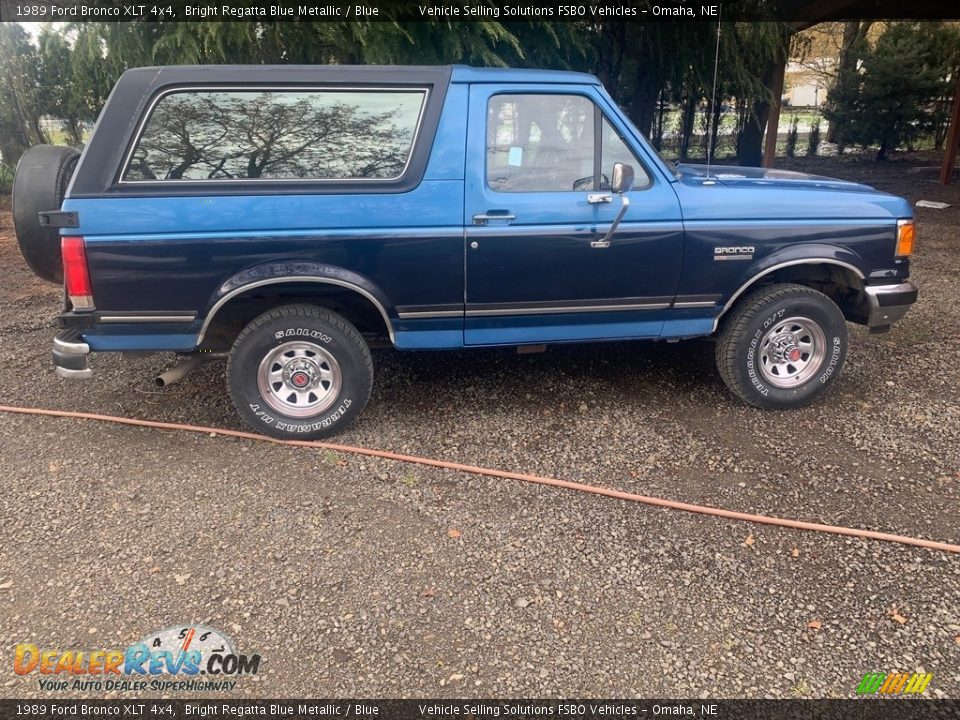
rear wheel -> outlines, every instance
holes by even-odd
[[[340,431],[360,413],[368,401],[372,387],[373,373],[372,360],[366,343],[353,325],[336,313],[311,305],[287,305],[267,312],[252,321],[236,339],[227,363],[227,383],[235,406],[246,422],[256,430],[278,438],[310,439],[327,437]]]
[[[742,400],[758,407],[776,409],[799,407],[815,400],[835,381],[843,365],[847,350],[847,329],[842,312],[827,296],[809,287],[791,284],[780,284],[758,289],[740,302],[725,323],[718,339],[716,357],[719,373],[730,390]]]
[[[12,204],[15,230],[22,255],[33,272],[43,279],[55,283],[63,283],[63,275],[59,229],[40,226],[38,214],[46,211],[59,210],[80,155],[76,149],[62,146],[38,145],[28,149],[18,163],[13,185]]]

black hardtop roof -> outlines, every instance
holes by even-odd
[[[124,72],[124,81],[153,88],[162,85],[186,85],[216,83],[241,84],[245,83],[322,84],[326,83],[391,84],[431,84],[455,82],[493,82],[576,83],[599,84],[593,75],[568,71],[518,68],[491,68],[460,65],[431,66],[417,65],[175,65],[137,68]]]
[[[152,88],[169,85],[191,85],[217,83],[240,84],[250,83],[259,84],[269,83],[320,84],[328,82],[339,84],[355,82],[365,84],[425,84],[448,83],[453,69],[449,66],[366,66],[344,65],[176,65],[172,66],[144,67],[127,70],[120,79],[121,84],[133,84]]]

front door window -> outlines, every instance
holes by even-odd
[[[633,165],[636,176],[635,188],[641,189],[649,184],[649,179],[643,167],[615,129],[590,100],[582,95],[562,94],[497,94],[490,98],[487,106],[486,169],[486,187],[498,192],[580,192],[609,189],[613,163],[620,162]]]
[[[579,191],[592,189],[595,139],[594,134],[594,105],[589,99],[578,95],[530,95],[496,95],[491,98],[488,107],[488,132],[486,153],[488,186],[493,190],[501,192]]]

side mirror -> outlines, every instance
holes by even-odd
[[[621,163],[615,163],[613,169],[611,187],[613,193],[618,194],[622,194],[630,191],[633,186],[635,177],[632,165]]]

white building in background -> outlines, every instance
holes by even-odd
[[[802,63],[791,61],[787,64],[784,81],[784,105],[795,107],[813,107],[820,108],[826,102],[828,90],[827,75],[822,71],[837,62],[832,58],[819,58],[815,60]]]

